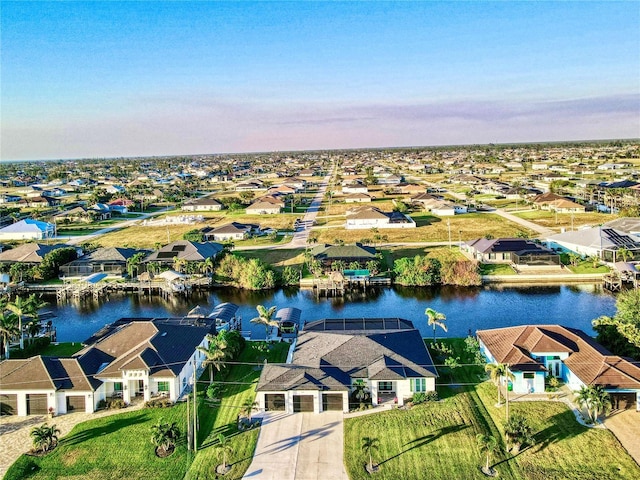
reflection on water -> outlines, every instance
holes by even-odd
[[[465,336],[468,331],[529,323],[538,324],[558,323],[592,333],[591,320],[602,315],[613,315],[615,311],[615,298],[597,285],[582,284],[569,286],[491,286],[464,288],[448,286],[428,288],[408,287],[380,288],[366,292],[354,291],[343,297],[317,297],[312,290],[302,290],[295,288],[256,292],[227,288],[196,292],[189,298],[140,295],[112,294],[107,300],[89,298],[56,304],[56,297],[49,297],[50,308],[58,317],[54,319],[59,341],[82,341],[106,324],[123,317],[152,317],[183,316],[197,304],[209,310],[221,302],[233,302],[240,306],[238,313],[243,318],[243,329],[252,331],[254,338],[264,337],[264,328],[249,321],[257,315],[255,305],[301,308],[303,321],[335,317],[402,317],[413,321],[425,336],[430,334],[426,327],[424,311],[428,306],[446,314],[449,331],[446,336]]]

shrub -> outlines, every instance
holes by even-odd
[[[124,401],[123,399],[109,399],[107,400],[100,400],[98,403],[98,409],[121,409],[126,407],[127,405]]]
[[[528,444],[533,444],[533,434],[532,429],[526,417],[520,414],[512,414],[504,427],[506,439],[507,449],[516,454],[519,452],[521,447]]]
[[[165,408],[173,406],[173,403],[170,399],[166,398],[160,398],[158,399],[152,399],[146,402],[145,403],[145,407],[148,408]]]

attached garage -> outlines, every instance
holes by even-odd
[[[266,411],[285,411],[285,394],[265,394],[265,407]]]
[[[610,398],[613,410],[622,410],[627,409],[636,408],[636,393],[624,392],[626,393],[610,393]]]
[[[0,397],[0,415],[16,415],[18,410],[17,403],[17,394],[2,394]]]
[[[80,412],[85,412],[85,395],[77,395],[75,396],[66,396],[66,406],[67,412],[71,412],[75,411]]]
[[[26,394],[27,411],[27,415],[46,414],[48,413],[48,409],[47,394]]]
[[[327,393],[323,393],[322,398],[322,407],[323,411],[342,411],[344,407],[343,406],[343,394],[339,393],[335,393],[331,394]]]
[[[293,395],[293,405],[294,413],[303,412],[314,412],[314,407],[313,403],[314,397],[313,395]]]

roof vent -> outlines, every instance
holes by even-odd
[[[165,332],[162,332],[161,335],[163,337],[165,337],[167,334],[166,330]]]

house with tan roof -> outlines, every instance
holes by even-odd
[[[393,211],[391,212],[385,212],[375,207],[367,206],[349,210],[346,215],[345,229],[365,229],[378,228],[382,229],[397,228],[416,228],[416,225],[412,218],[400,212]]]
[[[509,388],[516,393],[543,393],[545,389],[545,378],[550,375],[562,380],[575,392],[584,386],[593,385],[602,386],[612,397],[613,402],[619,405],[625,403],[628,409],[634,406],[640,412],[640,362],[634,362],[612,354],[583,331],[558,325],[538,325],[536,326],[519,326],[477,331],[481,351],[490,363],[506,364],[515,377]]]
[[[122,319],[98,332],[85,342],[85,348],[70,358],[63,358],[38,356],[23,360],[8,359],[0,363],[0,406],[5,413],[21,415],[46,414],[51,409],[56,414],[66,413],[72,410],[78,410],[90,413],[98,409],[101,401],[120,397],[126,404],[136,400],[147,401],[154,397],[163,397],[175,401],[183,394],[194,371],[200,372],[205,356],[197,350],[198,346],[208,347],[207,334],[215,332],[215,319],[186,317],[181,319]]]

